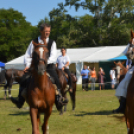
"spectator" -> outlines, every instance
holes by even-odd
[[[91,75],[90,74],[91,70],[89,66],[87,68],[89,71],[88,81],[90,84],[91,80]]]
[[[83,91],[86,90],[87,92],[88,88],[88,80],[89,70],[88,70],[86,65],[84,65],[84,67],[82,71],[81,70],[82,80],[82,87]]]
[[[92,81],[91,86],[91,90],[94,91],[95,89],[95,87],[96,75],[95,67],[93,67],[93,70],[91,72],[91,83]]]
[[[111,84],[111,88],[114,89],[115,87],[116,81],[115,72],[115,68],[114,65],[110,71]]]
[[[105,73],[101,67],[99,69],[98,76],[99,88],[101,91],[101,88],[104,89],[104,77]]]

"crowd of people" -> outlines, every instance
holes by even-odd
[[[105,78],[105,73],[103,69],[101,68],[103,67],[100,67],[98,73],[96,72],[95,67],[91,68],[89,66],[85,65],[84,66],[81,72],[82,80],[82,88],[84,92],[85,90],[88,91],[88,85],[90,82],[91,86],[91,90],[94,91],[95,89],[95,83],[97,82],[99,85],[99,90],[104,89],[105,89],[105,80],[106,76]],[[111,82],[111,88],[113,89],[115,88],[116,80],[116,75],[115,66],[113,66],[110,71],[109,73],[111,81],[110,84]]]

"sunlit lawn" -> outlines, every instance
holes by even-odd
[[[62,115],[59,115],[59,113],[54,106],[52,114],[49,120],[49,133],[52,134],[126,134],[127,132],[125,122],[119,120],[119,119],[115,118],[117,115],[113,115],[111,111],[113,110],[111,109],[117,108],[119,104],[117,98],[113,95],[115,94],[115,90],[106,90],[98,91],[100,90],[90,91],[92,90],[86,91],[82,91],[81,86],[81,85],[77,86],[76,99],[76,107],[75,111],[71,111],[71,100],[68,105],[67,112]],[[32,133],[31,128],[31,123],[28,109],[28,105],[25,103],[24,107],[21,109],[16,108],[15,105],[13,105],[9,99],[3,101],[3,97],[4,93],[1,87],[0,89],[0,134],[30,134]],[[17,97],[18,91],[19,90],[12,90],[12,96]],[[18,89],[18,85],[14,85],[12,89]],[[41,115],[41,124],[43,121],[43,115]],[[117,116],[121,117],[123,115],[119,115]],[[68,98],[70,99],[69,96],[68,94]]]

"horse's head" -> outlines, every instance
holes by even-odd
[[[39,75],[44,75],[44,73],[46,70],[48,55],[48,51],[47,46],[45,41],[45,44],[39,44],[41,43],[38,44],[34,42],[32,42],[34,46],[34,50],[32,56],[32,62],[33,68],[37,71]]]
[[[132,30],[131,31],[131,39],[129,43],[130,44],[126,55],[129,59],[133,60],[134,58],[134,34]]]
[[[116,68],[117,74],[117,78],[119,81],[120,75],[124,74],[123,73],[122,70],[124,67],[124,65],[122,65],[126,62],[124,61],[122,62],[118,61],[120,62],[115,63],[117,62],[114,62]]]

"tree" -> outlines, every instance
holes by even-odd
[[[6,62],[25,53],[27,47],[30,42],[32,36],[32,32],[34,28],[35,27],[32,27],[30,23],[25,20],[25,18],[22,13],[19,12],[11,8],[7,10],[5,9],[0,9],[0,54],[0,60],[4,62]]]
[[[134,20],[134,1],[132,0],[123,0],[119,1],[115,0],[65,0],[65,5],[63,6],[75,6],[76,11],[81,7],[86,10],[89,10],[90,13],[92,13],[94,18],[93,21],[95,27],[93,32],[96,31],[94,35],[95,37],[95,41],[97,45],[120,45],[125,44],[128,42],[130,35],[130,29],[133,28],[134,24],[133,22]]]

